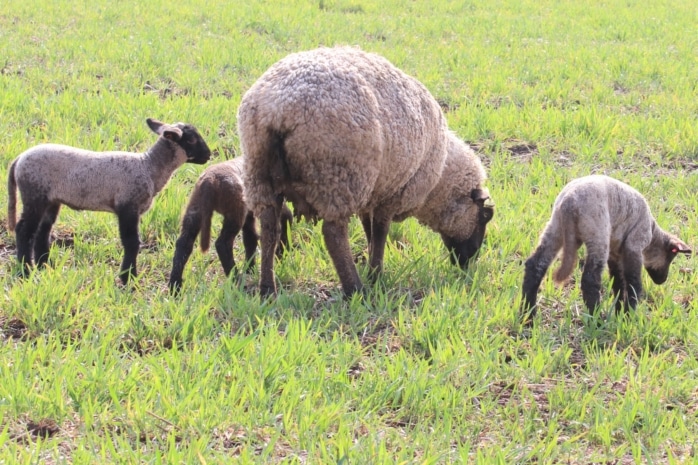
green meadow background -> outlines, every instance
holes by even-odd
[[[540,289],[540,312],[532,329],[523,329],[516,320],[524,260],[532,251],[557,193],[571,178],[601,172],[629,183],[645,194],[660,225],[698,247],[698,7],[687,0],[444,0],[134,1],[3,0],[0,9],[0,177],[6,179],[8,163],[33,144],[55,142],[99,150],[145,151],[156,139],[145,124],[146,117],[196,124],[214,152],[214,163],[240,155],[235,116],[242,94],[272,64],[289,53],[325,45],[352,44],[380,54],[423,82],[441,103],[452,130],[474,147],[486,165],[496,212],[477,263],[465,272],[451,266],[439,236],[411,219],[392,226],[383,277],[365,295],[344,299],[317,226],[301,222],[292,225],[293,250],[276,266],[279,298],[263,302],[255,295],[257,274],[226,280],[214,253],[193,253],[180,298],[170,297],[166,286],[182,210],[203,166],[186,165],[179,169],[141,222],[140,274],[133,287],[123,288],[116,278],[122,252],[114,215],[63,209],[54,229],[53,265],[21,281],[15,278],[14,234],[7,231],[4,205],[0,221],[0,464],[197,464],[236,463],[354,464],[519,463],[698,463],[698,317],[696,257],[678,257],[663,287],[643,277],[648,297],[631,315],[615,316],[609,298],[596,318],[586,314],[578,288],[579,271],[568,285],[556,288],[548,277]],[[351,224],[351,242],[364,278],[366,242],[357,220]],[[4,181],[0,198],[8,198]]]

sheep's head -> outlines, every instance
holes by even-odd
[[[204,139],[193,125],[184,123],[176,123],[173,125],[167,124],[151,118],[147,118],[147,123],[151,130],[164,138],[174,142],[180,146],[184,151],[186,155],[186,163],[202,164],[206,163],[211,157],[211,152]]]
[[[460,212],[454,211],[450,213],[456,218],[462,216],[466,223],[474,224],[470,233],[467,237],[460,238],[456,235],[451,235],[444,233],[441,234],[442,239],[449,252],[451,261],[455,265],[459,265],[462,269],[466,269],[470,261],[476,254],[481,246],[484,239],[487,224],[492,218],[494,214],[494,204],[490,202],[489,194],[486,189],[476,188],[471,191],[469,198],[463,198],[458,201],[462,206]]]
[[[657,284],[662,284],[667,280],[670,265],[674,259],[679,254],[691,254],[692,252],[689,246],[675,236],[659,230],[662,234],[655,234],[651,243],[643,252],[643,264],[651,279]]]

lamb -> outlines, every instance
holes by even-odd
[[[22,275],[28,274],[32,264],[32,255],[38,266],[43,266],[48,260],[50,231],[63,204],[73,209],[112,212],[118,216],[119,230],[124,253],[119,275],[122,282],[127,285],[130,276],[137,276],[136,260],[140,244],[138,228],[141,215],[149,209],[156,194],[162,190],[175,170],[184,163],[204,164],[212,156],[209,147],[194,126],[184,123],[168,124],[152,119],[146,119],[151,130],[160,136],[154,145],[143,154],[123,152],[97,152],[56,144],[44,144],[33,147],[20,154],[10,165],[8,180],[8,227],[16,232],[17,256]],[[23,208],[20,220],[16,223],[16,191],[18,187],[21,195]]]
[[[493,215],[493,206],[488,204],[489,194],[483,184],[487,176],[480,160],[469,147],[448,130],[444,116],[436,100],[422,84],[398,69],[383,57],[350,47],[316,49],[289,55],[268,69],[245,94],[238,111],[238,126],[245,163],[246,202],[261,222],[261,244],[260,293],[265,296],[276,293],[273,270],[274,251],[279,235],[279,216],[284,198],[292,202],[297,215],[322,219],[324,240],[346,295],[362,290],[363,286],[353,261],[348,238],[348,221],[353,214],[360,216],[369,244],[370,276],[373,280],[382,268],[385,245],[390,223],[412,216],[440,234],[454,262],[465,268],[482,244],[486,225]]]
[[[600,304],[601,277],[605,264],[608,264],[616,306],[616,311],[634,309],[643,292],[641,276],[643,264],[651,279],[657,284],[663,284],[667,278],[670,264],[679,253],[690,254],[691,250],[684,242],[659,227],[652,215],[645,199],[638,191],[619,181],[603,175],[593,175],[576,179],[566,185],[555,200],[552,216],[542,234],[537,248],[525,263],[525,272],[522,289],[523,299],[522,307],[527,317],[535,315],[537,294],[541,282],[548,268],[562,248],[561,264],[553,278],[558,282],[563,282],[571,275],[576,263],[578,250],[583,243],[586,247],[586,252],[581,281],[581,287],[584,303],[592,314]]]
[[[183,270],[193,250],[193,245],[200,232],[200,247],[203,252],[208,250],[210,242],[211,219],[214,211],[220,213],[223,217],[222,230],[214,245],[226,276],[236,267],[232,252],[233,241],[241,229],[246,259],[245,269],[253,265],[254,255],[257,247],[258,235],[255,229],[255,216],[246,206],[243,195],[243,157],[215,164],[207,168],[200,176],[191,195],[181,222],[181,233],[176,243],[176,247],[169,284],[170,292],[174,294],[178,293],[181,287]],[[291,210],[284,204],[281,215],[281,251],[288,248],[288,238],[287,229],[292,220]]]

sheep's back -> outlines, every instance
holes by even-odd
[[[195,195],[199,194],[200,202],[212,202],[212,209],[217,212],[227,217],[235,218],[241,225],[248,210],[244,202],[243,168],[243,161],[241,157],[212,165],[205,170],[198,179],[192,198],[194,203]]]
[[[148,209],[152,200],[153,186],[144,166],[133,159],[142,155],[123,152],[94,152],[73,147],[55,144],[44,144],[29,149],[20,156],[14,172],[24,200],[26,196],[37,197],[44,197],[51,202],[59,202],[77,210],[112,211],[125,200],[140,203],[142,212]]]
[[[562,190],[555,202],[555,210],[561,221],[575,224],[581,241],[586,243],[591,240],[609,242],[611,253],[616,253],[623,247],[631,247],[638,250],[644,249],[651,242],[653,218],[645,198],[636,190],[630,186],[610,177],[602,175],[592,175],[573,180]]]
[[[239,112],[239,128],[244,151],[254,179],[263,181],[269,174],[256,170],[255,166],[261,166],[263,171],[267,165],[248,159],[269,154],[256,149],[256,141],[272,132],[283,138],[286,163],[293,190],[307,201],[323,218],[330,219],[347,216],[358,211],[382,207],[397,213],[408,210],[421,203],[438,180],[445,158],[445,121],[437,102],[419,82],[400,71],[383,58],[351,48],[313,50],[291,55],[271,67],[244,96]],[[268,189],[250,186],[246,193],[252,203],[269,202],[260,198],[274,194]],[[415,175],[421,178],[418,188],[409,185]]]

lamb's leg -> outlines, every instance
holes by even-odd
[[[591,314],[594,314],[600,302],[601,290],[601,279],[603,271],[608,259],[608,246],[604,244],[589,243],[586,243],[587,253],[582,273],[581,284],[582,296],[585,304]]]
[[[391,222],[391,219],[385,219],[379,220],[374,216],[372,223],[372,230],[371,239],[369,243],[369,278],[373,283],[382,271],[385,248]]]
[[[627,298],[625,305],[625,310],[631,309],[635,310],[638,300],[643,296],[642,277],[642,252],[633,252],[627,251],[623,256],[623,264]]]
[[[250,270],[254,265],[254,256],[258,246],[259,236],[256,231],[255,226],[255,216],[249,211],[242,228],[242,235],[245,254],[245,271]],[[282,233],[282,239],[283,237],[283,231]]]
[[[183,270],[193,250],[194,243],[200,231],[202,222],[201,214],[197,210],[195,211],[186,213],[182,221],[182,225],[180,235],[176,242],[175,254],[174,254],[170,276],[169,287],[171,293],[176,293],[180,290],[183,280]]]
[[[34,241],[34,259],[38,267],[44,266],[47,262],[49,257],[50,240],[50,233],[60,210],[60,204],[50,204],[46,210],[39,225]]]
[[[354,264],[349,243],[348,232],[348,220],[334,221],[330,221],[324,220],[322,230],[326,246],[334,264],[340,279],[345,295],[349,296],[355,292],[360,291],[363,287],[358,273]]]
[[[233,248],[234,240],[238,233],[240,232],[241,226],[235,219],[228,217],[224,217],[221,231],[219,236],[215,242],[215,247],[220,261],[226,276],[229,276],[231,272],[235,267],[235,263],[233,255]]]
[[[616,312],[620,311],[626,301],[627,297],[624,292],[625,288],[625,280],[623,271],[621,265],[617,262],[613,260],[609,260],[607,263],[612,283],[613,295],[614,295]]]
[[[34,242],[41,219],[48,204],[47,200],[41,200],[33,202],[27,200],[24,205],[20,220],[17,223],[15,229],[16,236],[17,258],[21,268],[20,274],[25,277],[29,274],[32,266],[32,251]]]
[[[131,276],[137,276],[137,265],[136,261],[140,245],[139,232],[139,215],[137,209],[131,205],[126,205],[117,209],[120,236],[122,244],[124,248],[124,254],[120,270],[119,276],[123,284],[127,284]]]
[[[281,201],[276,205],[270,205],[265,207],[259,215],[259,219],[261,231],[261,236],[260,240],[261,246],[261,255],[260,278],[259,291],[263,297],[276,294],[276,289],[274,277],[274,260],[276,247],[280,237],[280,232],[279,219],[281,207]]]
[[[536,313],[536,304],[538,291],[542,281],[549,267],[556,257],[558,252],[562,245],[562,237],[558,234],[553,234],[548,237],[544,236],[539,245],[531,256],[525,261],[525,270],[522,288],[523,301],[521,307],[527,322],[531,323]]]

